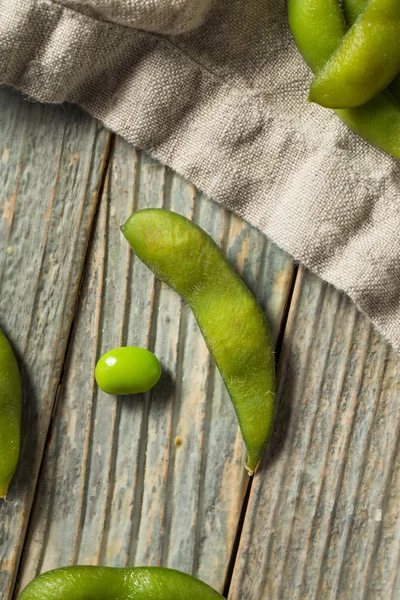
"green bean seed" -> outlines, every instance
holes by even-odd
[[[325,107],[332,108],[351,108],[362,105],[373,98],[391,82],[400,70],[400,0],[369,0],[364,10],[344,36],[337,48],[323,67],[317,73],[311,86],[309,99]]]
[[[224,598],[209,586],[192,576],[170,569],[154,567],[117,568],[92,566],[73,566],[58,569],[44,573],[29,583],[19,596],[18,600],[216,600]]]
[[[210,351],[221,373],[235,408],[248,454],[247,466],[250,473],[254,472],[270,434],[274,412],[275,370],[272,339],[265,316],[254,297],[228,262],[218,247],[208,235],[196,225],[178,214],[160,209],[146,209],[133,214],[122,228],[123,233],[139,258],[162,280],[172,287],[190,305]]]
[[[136,347],[129,346],[127,347],[120,347],[109,351],[100,358],[96,366],[95,373],[95,378],[98,385],[103,391],[109,394],[118,395],[135,394],[145,392],[152,388],[159,381],[161,374],[161,366],[159,361],[153,353],[145,349]]]
[[[334,49],[338,47],[347,29],[347,24],[339,0],[288,0],[288,9],[289,23],[293,37],[300,52],[307,63],[316,74],[328,60]],[[336,111],[337,115],[354,131],[371,143],[395,157],[400,158],[400,105],[391,93],[384,91],[362,106],[355,108]]]
[[[20,436],[22,404],[22,392],[20,375],[16,359],[9,343],[4,333],[0,329],[0,497],[6,497],[8,488],[17,466],[20,449]]]

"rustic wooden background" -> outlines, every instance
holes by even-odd
[[[109,132],[74,106],[53,107],[30,103],[11,90],[0,89],[0,325],[12,341],[22,369],[24,385],[23,445],[20,464],[7,501],[0,504],[0,598],[11,600],[25,584],[42,571],[69,564],[164,565],[195,574],[232,600],[400,599],[400,360],[348,299],[302,268],[254,229],[208,199],[169,170]],[[278,366],[278,407],[274,434],[258,474],[250,481],[243,468],[243,446],[233,409],[190,312],[168,288],[160,284],[130,251],[118,228],[134,210],[147,206],[171,208],[195,220],[217,240],[265,309],[275,335]],[[155,351],[164,366],[163,378],[151,392],[140,397],[112,398],[98,391],[92,376],[96,360],[105,350],[120,344],[142,345]]]

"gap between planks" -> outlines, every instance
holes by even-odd
[[[53,419],[56,411],[60,388],[65,372],[66,359],[69,351],[76,320],[82,286],[87,268],[100,205],[103,195],[107,189],[108,179],[111,172],[111,167],[116,135],[110,134],[104,162],[100,185],[96,200],[96,206],[82,270],[80,277],[79,289],[76,300],[64,355],[64,359],[59,378],[52,411],[52,416],[46,438],[45,450],[53,431]],[[224,597],[228,597],[238,555],[242,533],[250,498],[254,477],[249,479],[244,496],[239,519],[236,530],[234,543],[229,561],[223,592]],[[290,285],[275,346],[277,377],[279,377],[279,362],[289,313],[296,282],[298,267],[294,263]],[[42,459],[31,508],[34,506],[37,496],[38,482],[40,481],[45,454],[44,451]],[[25,550],[27,534],[30,528],[32,513],[31,509],[21,554],[21,558]],[[15,599],[18,586],[20,571],[20,563],[14,589],[13,598]]]
[[[75,324],[80,295],[86,269],[99,209],[101,199],[106,187],[108,173],[116,136],[110,133],[105,151],[105,156],[99,189],[97,194],[96,205],[84,259],[80,276],[79,289],[77,295],[72,319],[70,325],[67,342],[65,347],[64,358],[58,381],[57,388],[52,409],[52,413],[41,460],[41,464],[39,470],[32,501],[30,513],[20,554],[18,569],[13,591],[12,597],[16,600],[19,580],[19,576],[21,561],[24,554],[27,538],[30,527],[32,515],[32,510],[36,500],[38,486],[41,476],[45,453],[48,441],[52,435],[53,423],[53,419],[56,409],[59,396],[60,385],[64,376],[65,368],[65,361],[67,357]]]
[[[233,548],[229,563],[227,575],[224,586],[223,597],[228,598],[239,550],[242,534],[250,499],[254,476],[248,478],[249,479],[246,491],[244,497]],[[293,269],[292,278],[279,330],[275,347],[275,358],[276,362],[277,380],[279,377],[279,368],[283,342],[290,310],[298,272],[298,265],[293,263]],[[266,452],[269,452],[267,447]]]

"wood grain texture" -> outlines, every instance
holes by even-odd
[[[10,90],[0,89],[0,326],[8,336],[17,355],[22,372],[24,396],[22,447],[19,467],[10,489],[7,502],[0,502],[0,597],[4,600],[11,598],[35,489],[73,314],[107,152],[109,135],[79,110],[69,107],[46,107],[27,102]]]
[[[54,567],[76,563],[118,565],[164,565],[195,574],[218,589],[223,589],[248,478],[244,469],[244,448],[233,409],[219,375],[212,363],[193,317],[174,292],[154,279],[150,271],[134,256],[118,228],[134,210],[148,206],[169,208],[195,220],[218,241],[256,294],[271,320],[275,338],[285,309],[293,271],[292,261],[256,231],[217,205],[198,194],[193,187],[117,138],[99,213],[76,318],[29,529],[20,576],[20,588],[39,573]],[[155,351],[163,366],[163,377],[150,393],[137,397],[112,398],[100,392],[94,384],[93,373],[96,360],[104,351],[121,344],[140,345]]]
[[[0,599],[10,600],[27,531],[19,578],[20,589],[38,573],[64,564],[165,565],[195,574],[221,591],[224,587],[248,480],[243,468],[244,450],[233,409],[190,311],[133,256],[118,227],[137,208],[165,206],[192,218],[218,241],[266,310],[276,339],[286,308],[293,272],[291,260],[255,230],[196,192],[194,188],[121,140],[117,139],[99,210],[67,356],[63,363],[110,136],[76,109],[33,105],[8,90],[0,90],[0,325],[10,337],[22,367],[24,383],[24,440],[20,466],[7,503],[0,503]],[[285,332],[279,369],[278,412],[274,437],[253,483],[229,593],[230,600],[394,600],[400,597],[400,358],[392,352],[348,299],[300,268]],[[96,360],[104,351],[127,342],[154,350],[163,363],[163,377],[153,391],[140,397],[112,398],[98,391],[92,378]]]
[[[400,487],[400,360],[371,328],[370,324],[348,299],[301,268],[297,279],[286,328],[279,371],[278,410],[275,432],[261,470],[253,484],[229,595],[230,600],[304,599],[311,600],[392,600],[400,598],[400,528],[399,509]]]

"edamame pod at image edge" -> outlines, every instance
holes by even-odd
[[[16,469],[19,456],[21,432],[22,392],[20,376],[17,361],[9,343],[4,333],[0,330],[0,498],[7,495],[9,485]]]
[[[217,600],[223,598],[220,594],[204,583],[193,577],[175,570],[156,567],[117,568],[92,566],[72,566],[49,571],[40,575],[28,584],[19,596],[17,600]]]
[[[362,12],[365,8],[368,3],[368,0],[343,0],[343,7],[347,23],[350,25],[352,25]],[[399,103],[400,99],[400,75],[398,74],[388,87],[388,89],[394,96]]]
[[[373,98],[386,87],[393,80],[400,70],[400,0],[369,0],[364,10],[343,37],[338,46],[324,66],[317,73],[311,85],[309,99],[325,107],[332,108],[350,108],[362,105]]]
[[[254,472],[270,435],[274,413],[275,385],[275,367],[272,341],[266,317],[252,294],[224,256],[213,240],[199,227],[181,215],[162,209],[144,209],[133,214],[123,226],[122,231],[135,253],[159,278],[170,286],[188,303],[192,310],[209,349],[223,378],[235,409],[248,454],[247,467],[250,474]]]
[[[288,0],[288,14],[290,28],[295,42],[302,56],[312,70],[316,72],[326,63],[334,49],[340,44],[341,40],[347,29],[345,18],[339,0]],[[400,159],[400,105],[390,92],[384,91],[368,102],[360,107],[335,111],[338,116],[355,132],[374,145]]]

